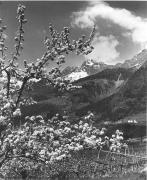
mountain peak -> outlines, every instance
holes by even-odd
[[[78,70],[80,71],[76,71],[71,73],[64,78],[67,80],[73,81],[72,82],[85,77],[88,76],[87,72],[82,70]]]
[[[106,63],[99,61],[99,62],[95,60],[91,59],[87,59],[89,60],[84,61],[81,66],[81,67],[86,66],[91,66],[100,65],[104,65]]]
[[[81,69],[87,72],[88,75],[92,75],[101,71],[107,68],[111,68],[113,66],[109,65],[108,65],[103,62],[99,61],[99,62],[95,60],[91,59],[87,59],[89,60],[84,61],[81,66]]]
[[[92,60],[94,59],[89,59],[85,61],[84,61],[82,65],[93,66],[96,61]]]
[[[121,67],[126,68],[133,68],[138,69],[143,65],[141,64],[145,64],[144,63],[147,59],[147,49],[143,49],[141,52],[136,55],[131,59],[127,60],[122,64],[121,63]]]
[[[84,61],[81,66],[75,67],[69,67],[65,68],[62,72],[62,74],[65,78],[70,79],[73,81],[88,76],[98,73],[106,69],[120,68],[124,68],[126,69],[131,68],[135,70],[135,71],[141,67],[147,59],[147,49],[143,49],[141,52],[136,55],[131,59],[124,61],[124,63],[118,63],[115,65],[108,65],[103,62],[94,60],[93,59],[89,59]]]

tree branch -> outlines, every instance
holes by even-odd
[[[16,105],[14,109],[14,111],[15,111],[19,103],[24,89],[26,84],[29,79],[29,77],[24,77],[22,85],[19,91],[18,97],[16,101]]]
[[[6,70],[5,71],[7,75],[7,98],[9,98],[10,90],[10,78],[11,80],[10,72]]]

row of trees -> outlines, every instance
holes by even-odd
[[[64,115],[61,121],[59,114],[57,114],[52,118],[47,120],[39,115],[37,116],[25,117],[25,123],[15,126],[15,121],[18,116],[21,120],[21,107],[26,106],[36,102],[26,93],[31,89],[33,84],[43,79],[47,80],[48,85],[52,86],[60,91],[69,90],[76,88],[69,82],[65,82],[60,75],[61,64],[65,63],[65,55],[74,52],[78,55],[81,54],[87,54],[91,52],[93,48],[91,45],[92,40],[94,36],[95,28],[94,26],[90,36],[87,40],[84,34],[79,40],[70,40],[70,31],[68,27],[65,27],[59,34],[52,24],[49,25],[49,36],[45,38],[44,43],[46,47],[46,50],[42,57],[30,63],[24,60],[24,67],[20,69],[20,56],[23,49],[24,35],[24,26],[27,21],[25,18],[25,6],[18,4],[17,13],[18,28],[16,37],[14,37],[15,43],[15,50],[12,54],[12,58],[8,59],[6,55],[7,49],[5,42],[6,38],[5,32],[7,28],[0,19],[0,50],[1,54],[0,63],[0,170],[2,176],[6,178],[9,177],[16,177],[25,179],[29,177],[37,177],[39,173],[43,173],[48,178],[52,178],[54,174],[60,176],[61,172],[55,168],[55,164],[59,164],[65,160],[71,158],[74,152],[84,152],[85,149],[98,149],[106,146],[112,150],[116,150],[119,151],[124,145],[121,141],[123,140],[122,133],[118,131],[110,138],[105,136],[105,129],[98,130],[93,124],[93,114],[89,113],[86,117],[80,118],[77,124],[70,122],[70,116]],[[57,65],[48,72],[45,68],[52,60]],[[48,171],[44,171],[47,167]]]

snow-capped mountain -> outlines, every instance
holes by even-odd
[[[76,71],[71,73],[65,77],[66,80],[75,81],[77,80],[85,77],[88,76],[87,72],[83,70],[79,71]]]
[[[99,72],[105,69],[112,68],[114,67],[112,65],[108,65],[103,62],[99,62],[92,60],[94,59],[89,59],[91,60],[84,61],[82,65],[81,64],[81,69],[86,71],[88,75],[91,75]]]
[[[144,63],[147,59],[147,49],[145,49],[143,50],[132,58],[132,59],[127,60],[123,63],[119,63],[114,66],[118,67],[127,68],[131,68],[135,69],[135,70],[140,68]]]
[[[87,76],[89,76],[102,71],[103,70],[109,68],[113,68],[113,66],[112,65],[108,65],[102,62],[98,62],[91,59],[89,60],[87,60],[83,62],[81,66],[75,67],[69,67],[69,66],[65,68],[62,72],[62,76],[66,77],[64,78],[72,81],[73,81],[77,80],[81,78],[83,78]]]
[[[103,62],[98,62],[92,59],[84,61],[81,66],[75,67],[69,67],[69,66],[65,68],[62,72],[62,76],[66,77],[64,78],[73,81],[78,80],[78,79],[98,73],[106,69],[121,68],[131,68],[135,70],[139,69],[144,63],[147,59],[147,49],[145,49],[140,52],[140,53],[136,55],[131,59],[127,60],[122,63],[118,63],[115,65],[110,65],[106,64]]]

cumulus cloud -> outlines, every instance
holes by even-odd
[[[88,54],[86,57],[86,58],[91,59],[93,59],[97,61],[104,61],[104,62],[109,64],[113,64],[114,62],[113,60],[117,58],[119,55],[119,53],[116,49],[116,48],[119,43],[117,39],[113,36],[112,35],[106,36],[99,36],[97,35],[94,39],[92,44],[94,47],[94,51],[93,49],[92,53]]]
[[[114,8],[108,5],[107,3],[103,2],[97,2],[99,3],[94,2],[93,3],[89,3],[89,6],[85,8],[85,9],[78,12],[74,12],[72,16],[73,18],[72,24],[74,27],[74,25],[78,26],[82,28],[92,27],[96,22],[97,18],[100,17],[104,19],[110,20],[111,22],[116,24],[128,31],[128,34],[129,32],[134,43],[140,43],[140,45],[144,45],[147,44],[147,19],[137,16],[128,10],[126,9]]]

